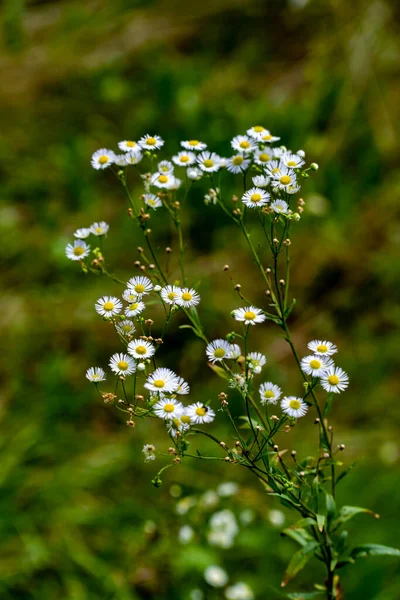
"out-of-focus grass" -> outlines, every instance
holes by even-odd
[[[364,458],[342,487],[342,502],[367,506],[382,514],[381,521],[354,520],[354,539],[397,545],[399,385],[398,381],[399,273],[397,263],[400,239],[398,198],[400,185],[397,136],[399,47],[395,7],[388,2],[239,2],[220,0],[212,3],[112,2],[3,3],[0,134],[2,285],[0,320],[3,345],[1,406],[0,595],[6,599],[184,598],[200,580],[204,561],[215,558],[214,550],[200,548],[195,560],[175,542],[180,520],[175,514],[168,487],[176,479],[188,493],[216,486],[222,476],[241,479],[243,494],[256,494],[251,502],[268,510],[274,504],[240,472],[210,469],[207,464],[189,462],[165,475],[164,487],[157,491],[149,484],[156,466],[143,464],[140,449],[145,442],[167,445],[161,426],[126,428],[124,419],[100,403],[83,378],[88,365],[105,364],[117,346],[92,310],[95,299],[104,294],[118,292],[117,285],[82,275],[64,256],[64,248],[76,228],[104,218],[111,224],[106,253],[122,277],[132,275],[140,233],[133,234],[122,194],[110,174],[93,173],[88,162],[94,149],[155,131],[168,141],[167,152],[176,152],[180,140],[198,136],[226,156],[226,141],[256,122],[266,123],[291,149],[303,148],[321,170],[303,189],[307,210],[295,233],[293,286],[298,302],[291,324],[301,352],[309,339],[320,335],[339,343],[341,366],[351,375],[351,389],[337,401],[334,416],[338,442],[346,443],[345,461]],[[229,262],[235,278],[262,303],[263,293],[238,235],[216,209],[204,207],[200,193],[193,194],[187,219],[193,282],[201,280],[202,314],[211,337],[224,334],[230,326],[228,311],[238,301],[220,267]],[[252,583],[260,598],[277,587],[294,545],[260,520],[256,533],[242,532],[237,550],[222,552],[221,562]],[[393,600],[400,595],[400,584],[394,581],[397,563],[372,558],[342,575],[346,597],[367,600]],[[221,386],[204,367],[202,345],[185,332],[184,342],[171,330],[171,355],[164,354],[192,384],[194,400],[205,395],[215,398]],[[271,325],[256,342],[267,354],[271,371],[283,385],[296,376],[285,344]],[[314,432],[311,419],[296,430],[291,442],[299,452],[307,452]],[[151,223],[163,246],[176,243],[158,215]],[[303,573],[297,587],[311,585],[312,573]],[[230,433],[220,424],[220,435]]]

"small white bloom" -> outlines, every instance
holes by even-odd
[[[81,229],[77,229],[74,234],[74,237],[79,239],[81,240],[85,239],[89,236],[91,232],[89,228],[79,228]]]
[[[118,165],[116,166],[125,167],[127,164],[127,155],[125,154],[115,154],[114,159],[114,164]]]
[[[276,404],[282,395],[282,391],[280,387],[276,385],[271,382],[267,382],[260,385],[259,391],[261,399],[261,404]]]
[[[263,143],[263,144],[268,143],[272,143],[279,140],[280,138],[281,137],[274,136],[268,131],[261,134],[261,137],[259,141]]]
[[[257,150],[254,157],[254,162],[259,165],[268,165],[266,164],[273,160],[274,156],[270,149],[260,149],[262,150]]]
[[[164,287],[161,290],[160,294],[163,301],[168,304],[176,304],[178,298],[179,298],[182,291],[180,287],[172,285],[168,285]]]
[[[171,173],[163,173],[157,172],[152,175],[151,182],[151,184],[156,187],[161,188],[169,189],[175,182],[175,176]]]
[[[241,355],[242,354],[240,346],[237,344],[232,344],[230,345],[230,349],[229,356],[226,358],[234,359],[238,359]]]
[[[253,208],[259,207],[267,204],[270,199],[269,193],[262,189],[263,188],[254,187],[244,193],[242,197],[242,202],[247,206]]]
[[[279,189],[287,190],[286,189],[293,186],[297,183],[296,179],[296,175],[294,171],[285,166],[281,163],[278,171],[272,174],[273,180],[271,184]]]
[[[182,288],[178,294],[178,299],[177,297],[176,303],[180,306],[186,307],[186,308],[198,305],[200,302],[200,296],[194,289],[190,288]]]
[[[97,313],[104,317],[109,318],[120,313],[122,308],[122,302],[118,298],[110,296],[104,296],[97,301],[95,305],[95,309]]]
[[[190,393],[190,387],[188,383],[181,377],[178,377],[178,386],[175,392],[177,394],[182,395],[186,395]]]
[[[301,149],[297,151],[296,154],[302,158],[305,158],[305,154],[304,150]]]
[[[283,512],[281,510],[277,509],[271,509],[268,513],[268,518],[272,525],[276,527],[280,527],[284,524],[285,520],[285,516]]]
[[[289,210],[289,206],[288,205],[285,201],[278,199],[271,203],[270,207],[275,213],[282,214],[287,214]]]
[[[223,587],[227,584],[228,580],[228,575],[225,570],[220,567],[216,565],[211,565],[205,570],[204,574],[204,578],[207,583],[212,587],[219,588]]]
[[[125,152],[129,152],[135,149],[140,149],[137,142],[128,140],[126,140],[118,142],[118,145],[119,149]]]
[[[102,221],[103,222],[96,222],[91,225],[90,228],[91,233],[95,235],[96,236],[101,236],[105,235],[108,231],[109,230],[109,226],[106,222]]]
[[[262,135],[266,135],[268,134],[268,130],[262,126],[258,125],[257,126],[253,126],[249,129],[248,129],[246,133],[255,140],[260,141]]]
[[[246,171],[250,164],[251,160],[247,158],[242,154],[238,154],[227,159],[226,167],[228,171],[234,174],[242,173],[242,172]]]
[[[299,155],[291,153],[292,152],[285,152],[281,157],[281,162],[287,167],[291,169],[295,169],[299,168],[303,166],[305,162]]]
[[[265,168],[266,173],[271,177],[278,177],[281,171],[282,165],[279,160],[273,160],[269,161]],[[272,181],[271,180],[271,185],[276,185],[276,180]]]
[[[105,381],[106,377],[105,373],[103,369],[99,367],[90,367],[86,372],[86,378],[90,381],[94,383],[97,383],[101,381]]]
[[[115,353],[110,359],[109,365],[112,371],[118,375],[126,376],[131,374],[135,372],[136,368],[136,364],[132,358],[126,354],[120,353]]]
[[[73,244],[67,244],[65,251],[67,258],[74,261],[79,261],[85,258],[89,255],[90,251],[90,246],[82,240],[78,239],[79,240],[75,240]]]
[[[330,366],[324,373],[321,377],[321,384],[324,389],[329,392],[338,393],[342,392],[348,387],[349,383],[349,378],[347,374],[339,367]]]
[[[136,302],[140,296],[134,292],[131,288],[126,288],[128,289],[125,289],[122,295],[122,298],[126,301],[130,303]]]
[[[261,372],[261,368],[265,365],[267,361],[266,356],[258,352],[252,352],[247,355],[247,358],[249,362],[249,369],[255,372],[255,369],[258,368],[257,373]]]
[[[237,483],[233,482],[225,482],[221,484],[217,487],[217,492],[220,497],[227,497],[232,496],[238,493],[239,489],[239,487]]]
[[[318,355],[311,355],[304,357],[301,361],[301,368],[307,375],[311,375],[314,377],[319,377],[323,374],[327,367],[331,366],[333,364],[331,359],[322,358]]]
[[[155,460],[156,456],[155,455],[155,446],[151,444],[145,444],[142,450],[143,454],[144,453],[146,462],[150,461]]]
[[[167,430],[170,435],[175,438],[178,432],[183,434],[189,430],[191,424],[191,420],[189,416],[185,414],[185,407],[183,407],[179,415],[174,416],[171,420],[167,419]]]
[[[231,145],[233,149],[245,154],[253,152],[258,148],[254,140],[248,136],[244,135],[238,135],[231,141]]]
[[[157,166],[157,170],[161,173],[165,173],[169,174],[173,173],[174,169],[174,166],[171,161],[166,160],[160,161]]]
[[[155,209],[162,206],[162,203],[159,197],[154,194],[150,193],[148,193],[143,195],[143,200],[146,205],[151,207],[151,208]]]
[[[251,588],[244,582],[238,582],[232,586],[228,587],[225,591],[225,598],[228,600],[254,600],[254,594]]]
[[[127,288],[130,289],[140,297],[143,295],[148,295],[153,288],[153,285],[150,279],[146,277],[142,276],[135,276],[128,280],[127,284]]]
[[[200,499],[199,504],[201,508],[211,509],[218,505],[220,499],[218,495],[214,490],[210,489],[209,489],[202,495]]]
[[[152,357],[155,353],[156,349],[150,342],[143,340],[137,339],[129,342],[127,348],[127,352],[131,355],[136,359],[141,359],[139,360],[146,359]]]
[[[284,413],[288,414],[289,416],[297,418],[301,417],[305,415],[308,409],[307,405],[302,399],[293,396],[289,396],[282,399],[281,403],[281,407]]]
[[[192,527],[188,525],[183,525],[180,529],[178,533],[178,540],[183,544],[187,544],[191,542],[193,540],[194,536],[194,531]]]
[[[229,548],[233,546],[235,538],[239,531],[239,529],[235,515],[228,509],[213,513],[209,523],[210,529],[207,535],[207,541],[211,544],[223,548]]]
[[[183,141],[181,142],[181,146],[186,149],[189,150],[201,151],[206,149],[207,145],[204,143],[197,140],[190,140],[188,141]]]
[[[192,422],[197,424],[208,423],[213,421],[215,417],[214,411],[207,406],[199,402],[197,402],[187,407],[186,412],[190,418]]]
[[[269,178],[264,176],[265,175],[259,175],[252,178],[252,183],[253,181],[254,186],[263,188],[268,186],[270,180]]]
[[[245,308],[239,308],[234,310],[233,313],[235,320],[244,322],[247,325],[253,325],[257,323],[261,323],[265,321],[266,318],[262,310],[257,308],[253,306],[250,306]]]
[[[234,358],[231,356],[232,350],[232,345],[224,339],[218,339],[209,343],[206,348],[206,353],[209,361],[214,363],[230,358]]]
[[[319,340],[313,340],[306,345],[314,354],[322,356],[331,356],[337,352],[337,346],[331,342],[324,340],[325,341]]]
[[[188,178],[195,181],[201,179],[202,175],[202,170],[197,167],[188,167],[186,173]]]
[[[301,186],[300,185],[296,183],[295,185],[289,185],[285,190],[287,194],[293,195],[297,193],[301,188]]]
[[[125,319],[115,324],[116,330],[123,336],[127,336],[132,335],[135,331],[135,327],[133,321],[132,321],[128,319]]]
[[[183,410],[184,406],[180,402],[173,398],[162,398],[153,406],[154,414],[160,418],[169,420],[180,416]]]
[[[139,362],[137,365],[137,370],[142,372],[145,371],[146,367],[147,366],[143,363]]]
[[[113,151],[108,149],[103,148],[96,151],[92,156],[91,163],[93,168],[97,170],[104,169],[108,167],[113,164],[115,155]]]
[[[153,289],[154,292],[159,293],[161,291],[162,287],[159,285],[155,285]]]
[[[202,171],[209,172],[215,172],[219,170],[220,166],[220,157],[214,152],[205,151],[198,154],[197,160],[199,167]]]
[[[157,368],[148,378],[144,386],[151,391],[158,392],[167,393],[171,393],[176,391],[178,387],[178,376],[171,370],[167,368]]]
[[[181,166],[187,167],[194,164],[196,161],[196,156],[193,152],[187,151],[180,151],[178,154],[172,157],[172,160],[176,165]]]
[[[125,158],[125,164],[128,165],[135,165],[139,163],[142,160],[143,156],[142,152],[138,149],[135,149],[131,151],[126,153]]]
[[[126,308],[124,312],[127,317],[134,317],[141,313],[145,310],[146,306],[145,305],[142,301],[135,301]]]
[[[155,150],[161,148],[164,144],[164,142],[160,136],[156,135],[152,136],[147,134],[140,139],[138,143],[143,149],[150,150]]]

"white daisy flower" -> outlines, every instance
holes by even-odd
[[[171,420],[167,420],[167,430],[169,434],[173,437],[177,437],[177,432],[184,433],[190,429],[191,421],[190,417],[184,413],[186,407],[183,407],[182,411],[179,416],[174,416]]]
[[[81,229],[77,229],[74,234],[73,234],[75,238],[77,238],[81,240],[85,239],[89,236],[91,232],[89,228],[79,228]]]
[[[252,352],[247,355],[247,358],[249,362],[249,366],[250,370],[255,371],[258,373],[261,372],[261,368],[265,365],[267,361],[266,357],[262,353],[256,352]]]
[[[154,194],[150,193],[148,193],[143,195],[143,200],[146,205],[151,207],[151,208],[155,209],[162,206],[162,203],[159,197]]]
[[[204,578],[207,583],[211,586],[216,588],[220,588],[224,587],[227,583],[229,578],[227,572],[219,566],[215,565],[210,565],[212,566],[207,567],[204,573]]]
[[[120,313],[122,308],[122,303],[117,297],[109,296],[104,296],[97,301],[95,305],[95,309],[97,313],[104,317],[109,318]]]
[[[283,147],[279,147],[271,148],[271,150],[273,154],[276,159],[280,159],[287,151],[285,147],[281,146]]]
[[[278,199],[273,202],[272,202],[270,206],[272,210],[276,213],[281,214],[288,214],[289,208],[288,204],[285,201]]]
[[[141,153],[140,149],[136,149],[134,150],[126,153],[125,158],[125,164],[128,165],[135,165],[139,163],[142,160],[143,156],[142,151]]]
[[[232,345],[224,339],[216,339],[208,344],[206,348],[206,354],[210,362],[214,363],[219,362],[225,359],[233,358],[232,353]]]
[[[131,304],[125,309],[124,314],[128,317],[134,317],[141,313],[145,310],[146,306],[145,305],[142,301],[136,301]]]
[[[250,164],[251,164],[251,160],[245,157],[241,153],[231,157],[227,160],[226,167],[229,172],[236,174],[246,171]]]
[[[241,355],[242,354],[240,346],[237,344],[232,344],[230,345],[230,349],[229,356],[226,358],[234,359],[238,359]]]
[[[95,235],[96,236],[101,236],[105,235],[108,231],[109,230],[109,226],[106,222],[102,221],[103,222],[96,222],[91,225],[90,228],[91,233]]]
[[[272,185],[277,187],[280,189],[286,190],[287,188],[296,184],[296,175],[294,171],[281,164],[279,168],[279,172],[274,173],[272,176],[273,178]]]
[[[331,342],[324,340],[325,341],[319,340],[313,340],[306,345],[314,354],[322,356],[330,356],[334,354],[338,351],[337,346]]]
[[[276,404],[282,395],[282,391],[280,387],[276,385],[271,382],[267,382],[260,385],[259,391],[261,400],[261,404]]]
[[[254,162],[259,165],[265,165],[270,162],[273,158],[273,153],[268,149],[262,149],[256,151],[254,157]]]
[[[261,134],[259,141],[263,143],[272,143],[276,141],[280,140],[280,137],[274,136],[268,131],[265,133]]]
[[[307,404],[300,398],[294,396],[290,396],[282,399],[281,404],[282,411],[292,417],[298,418],[303,416],[307,413],[308,408]]]
[[[163,173],[157,172],[152,175],[151,182],[151,184],[156,187],[161,188],[169,189],[175,182],[175,178],[173,174],[171,173]]]
[[[287,167],[291,169],[296,169],[302,167],[305,163],[305,162],[299,155],[291,153],[292,152],[285,152],[281,157],[281,162]]]
[[[302,187],[298,184],[294,184],[296,185],[290,185],[285,189],[286,193],[292,195],[297,193],[301,188]]]
[[[178,305],[187,308],[198,305],[200,302],[200,296],[194,289],[190,288],[190,289],[186,287],[181,289],[178,295],[176,302]]]
[[[132,321],[128,319],[124,319],[115,325],[117,331],[123,336],[127,336],[132,335],[135,331],[135,327],[133,321]]]
[[[118,142],[118,145],[119,149],[125,152],[129,152],[135,149],[140,149],[140,148],[137,142],[129,140],[126,140]]]
[[[242,202],[247,206],[253,208],[261,206],[267,204],[270,199],[269,193],[262,189],[263,188],[254,187],[244,193],[242,197]]]
[[[108,167],[114,163],[114,159],[115,155],[113,151],[108,149],[102,148],[93,153],[91,160],[91,164],[93,168],[97,170],[104,169]]]
[[[260,323],[264,322],[266,318],[262,310],[253,306],[251,306],[244,308],[239,308],[234,310],[233,313],[235,320],[244,322],[246,325]]]
[[[97,383],[106,380],[106,376],[104,371],[102,368],[98,367],[90,367],[86,372],[86,378],[90,381],[94,383]]]
[[[270,180],[269,178],[264,176],[265,175],[259,175],[252,178],[252,183],[253,181],[254,186],[263,188],[268,186]]]
[[[180,296],[182,291],[180,287],[172,285],[167,285],[161,289],[160,295],[163,301],[168,304],[176,304],[177,300]]]
[[[110,359],[109,365],[112,371],[118,375],[130,375],[135,372],[136,368],[136,364],[132,358],[126,354],[120,353],[115,353]]]
[[[136,359],[146,359],[151,357],[155,354],[156,348],[149,342],[144,340],[136,339],[131,341],[130,341],[127,347],[127,352]]]
[[[207,147],[208,146],[204,143],[197,140],[189,140],[187,141],[183,141],[181,142],[181,146],[186,149],[189,150],[201,151],[206,149]]]
[[[125,289],[122,295],[122,298],[127,302],[132,303],[138,300],[139,296],[130,288],[126,288],[128,289]]]
[[[78,239],[79,240],[75,240],[73,244],[68,244],[65,250],[66,256],[71,260],[75,261],[79,261],[85,258],[89,255],[90,251],[90,246],[82,240]]]
[[[126,159],[127,155],[125,154],[116,154],[114,158],[114,164],[118,165],[116,166],[124,167],[127,165],[127,161]]]
[[[176,391],[179,385],[179,379],[177,375],[171,370],[167,368],[157,368],[148,378],[146,383],[143,386],[150,390],[154,392],[171,393]]]
[[[258,141],[260,141],[262,135],[266,135],[269,133],[267,129],[262,126],[258,125],[254,126],[247,130],[247,134],[254,139]]]
[[[130,289],[138,295],[142,296],[143,295],[147,295],[153,289],[153,285],[150,279],[146,277],[142,276],[133,276],[127,283],[127,288]]]
[[[167,189],[174,190],[178,190],[181,186],[182,184],[182,180],[176,177],[174,177]]]
[[[278,177],[280,173],[282,168],[284,168],[284,167],[279,160],[272,160],[265,166],[265,170],[267,174],[274,178]],[[276,180],[272,181],[271,180],[271,184],[276,185]]]
[[[219,170],[220,166],[220,157],[216,153],[207,151],[203,151],[198,155],[197,159],[199,167],[202,171],[207,172],[214,172]]]
[[[257,146],[253,139],[248,136],[244,135],[239,135],[234,137],[231,143],[232,148],[237,151],[245,154],[253,152],[257,150]]]
[[[196,167],[188,167],[186,173],[188,178],[195,181],[199,180],[202,176],[202,170]]]
[[[347,388],[349,384],[349,377],[340,367],[336,367],[332,365],[326,369],[322,376],[320,382],[322,386],[326,391],[335,393],[339,393]]]
[[[186,395],[190,393],[190,387],[188,383],[181,377],[178,377],[178,386],[175,392],[177,394],[182,395]]]
[[[160,136],[156,135],[152,136],[147,134],[140,139],[138,143],[143,149],[152,150],[158,149],[162,147],[164,144],[164,142]]]
[[[192,165],[196,162],[196,156],[193,152],[187,151],[180,151],[178,154],[172,157],[172,161],[177,165],[180,166],[184,166],[186,167]]]
[[[173,398],[162,398],[153,406],[154,414],[160,418],[169,420],[178,417],[182,414],[184,408],[182,403]]]
[[[186,411],[192,422],[196,424],[208,423],[213,421],[215,417],[215,412],[207,406],[199,402],[197,402],[187,407]]]
[[[333,364],[331,359],[320,358],[322,356],[314,355],[310,355],[305,357],[301,360],[301,369],[308,375],[315,377],[319,377],[324,374],[324,372],[327,368]]]
[[[161,173],[167,173],[171,174],[174,170],[174,166],[171,161],[165,160],[162,161],[157,164],[157,170]]]
[[[145,461],[147,462],[155,459],[155,451],[156,449],[154,445],[150,444],[145,444],[142,450],[145,456]]]
[[[251,588],[244,582],[238,582],[232,586],[226,588],[225,592],[225,596],[226,600],[254,600],[254,594]]]

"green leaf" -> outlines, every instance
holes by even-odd
[[[399,549],[377,544],[363,544],[365,545],[358,546],[352,549],[350,555],[352,559],[363,558],[369,556],[395,556],[400,557],[400,551]]]
[[[312,536],[304,529],[293,529],[289,528],[282,531],[282,535],[289,537],[295,541],[300,545],[304,547],[311,541],[313,540]]]
[[[230,375],[222,368],[216,365],[209,363],[208,362],[208,366],[220,377],[228,381],[231,379]]]
[[[280,499],[282,504],[286,506],[293,507],[298,507],[301,505],[293,500],[293,499],[286,495],[278,493],[272,492],[267,495],[273,496],[277,496]]]
[[[329,393],[327,398],[323,414],[324,419],[326,417],[327,417],[331,410],[332,406],[333,397],[333,393]]]
[[[262,429],[264,429],[260,423],[253,419],[249,420],[249,418],[245,415],[239,417],[237,418],[243,421],[243,422],[240,426],[241,429],[256,429],[258,426]]]
[[[332,531],[336,530],[343,524],[357,515],[363,513],[368,514],[379,520],[380,517],[381,516],[368,509],[354,506],[343,506],[339,511],[336,518],[332,523]]]
[[[338,538],[338,541],[336,545],[336,548],[338,555],[341,555],[344,551],[348,536],[348,532],[349,531],[345,530],[340,533],[340,534]]]
[[[299,550],[293,555],[285,572],[281,584],[282,588],[300,571],[302,570],[315,551],[319,547],[319,543],[314,541],[315,542],[311,542]]]
[[[287,594],[287,598],[289,598],[293,600],[306,600],[319,597],[326,594],[326,591],[322,592],[323,591],[317,591],[313,592],[300,592]]]
[[[289,527],[289,529],[297,529],[306,527],[310,525],[315,525],[318,523],[312,518],[303,518],[298,521]]]
[[[296,299],[293,299],[290,305],[285,311],[285,317],[288,317],[291,313],[296,303]]]
[[[327,518],[328,524],[335,518],[336,514],[336,504],[334,499],[332,495],[325,491],[326,496],[326,500]]]
[[[325,515],[318,514],[316,515],[317,519],[317,522],[319,531],[322,532],[324,528],[325,524]]]
[[[336,481],[336,485],[354,468],[359,461],[358,460],[354,462],[348,467],[348,468],[339,475]]]

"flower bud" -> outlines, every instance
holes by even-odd
[[[317,163],[313,163],[310,165],[310,169],[314,171],[318,171],[319,167]]]
[[[155,285],[154,288],[153,288],[156,293],[159,293],[161,290],[162,289],[160,285]]]

